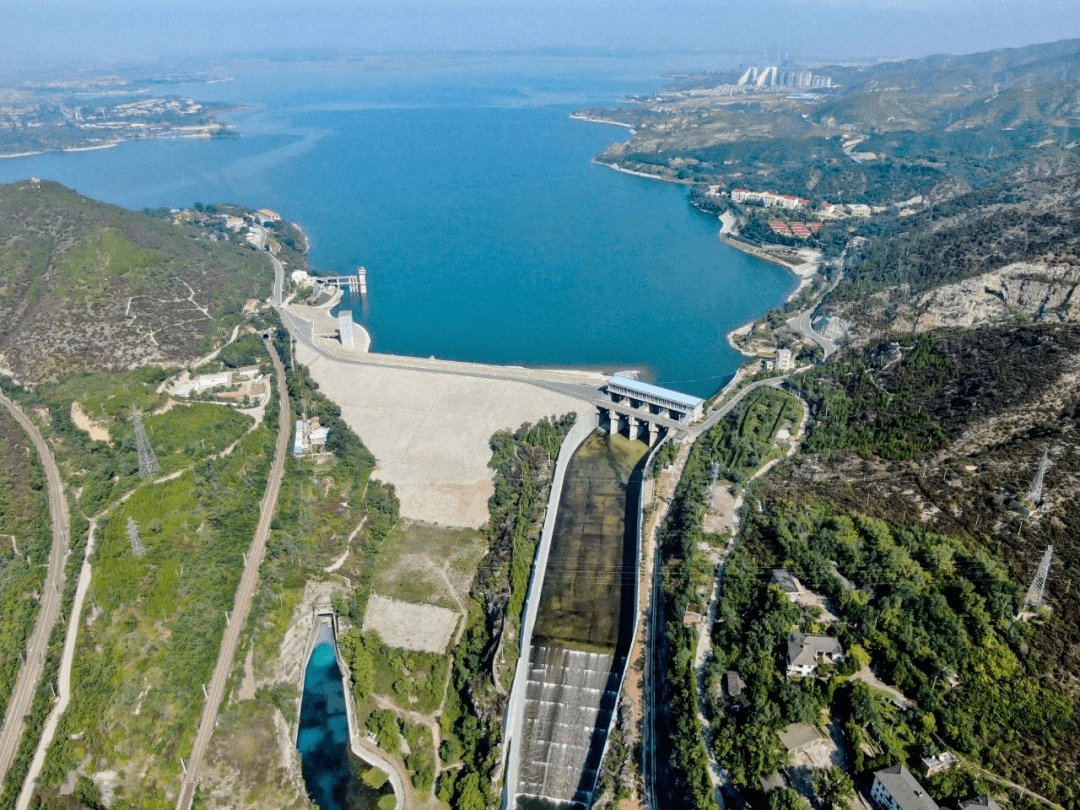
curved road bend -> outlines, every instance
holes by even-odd
[[[825,359],[838,350],[836,343],[826,338],[814,329],[811,322],[812,316],[827,295],[834,290],[843,277],[843,271],[838,269],[831,284],[811,306],[786,321],[788,326],[820,346],[823,350]]]
[[[190,757],[187,764],[176,806],[177,810],[189,810],[192,803],[200,764],[216,724],[227,681],[232,668],[240,638],[258,582],[258,576],[283,478],[285,461],[291,434],[291,423],[284,367],[272,345],[267,341],[266,346],[275,367],[279,400],[279,430],[274,458],[263,499],[260,505],[260,517],[234,601],[234,606],[224,633],[218,657],[211,681],[207,686],[207,696]]]
[[[51,451],[37,428],[16,403],[0,392],[0,402],[20,424],[34,444],[46,476],[52,533],[52,546],[38,616],[29,639],[23,665],[20,669],[0,731],[0,784],[4,780],[18,749],[24,726],[24,719],[30,708],[44,667],[44,656],[52,629],[60,613],[66,559],[69,551],[70,517],[59,471]]]

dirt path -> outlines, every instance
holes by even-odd
[[[0,784],[4,780],[18,750],[24,729],[24,723],[42,674],[51,631],[60,613],[66,559],[69,552],[70,516],[59,470],[54,457],[37,427],[15,402],[0,392],[0,403],[24,429],[34,445],[46,477],[52,534],[52,544],[37,618],[28,642],[23,664],[19,671],[0,731]]]
[[[92,579],[92,568],[90,562],[95,543],[95,532],[100,515],[91,520],[84,556],[67,630],[58,678],[58,700],[48,716],[16,804],[16,810],[28,810],[37,779],[41,772],[47,751],[53,739],[60,718],[66,709],[71,697],[71,671],[83,605]]]

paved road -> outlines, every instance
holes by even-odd
[[[260,517],[251,546],[246,556],[246,562],[223,639],[211,681],[207,686],[207,697],[176,805],[177,810],[189,810],[192,802],[200,764],[216,724],[227,681],[232,668],[240,638],[258,582],[258,576],[283,478],[285,461],[291,435],[291,422],[284,367],[271,343],[267,340],[266,345],[275,366],[279,399],[279,430],[274,460],[270,472],[265,493],[260,506]]]
[[[20,670],[0,731],[0,784],[4,780],[18,749],[24,726],[24,719],[29,710],[43,670],[44,656],[52,629],[60,613],[64,576],[64,567],[69,550],[70,517],[59,471],[54,458],[37,427],[24,413],[18,405],[0,393],[0,402],[20,424],[32,440],[46,476],[52,533],[52,546],[37,620],[29,639],[23,665]]]
[[[812,316],[821,302],[839,283],[843,276],[842,270],[837,270],[832,282],[817,301],[808,308],[787,321],[788,326],[822,347],[826,359],[838,349],[837,344],[815,331],[811,323]]]
[[[282,262],[272,253],[267,253],[275,269],[275,277],[271,301],[271,305],[276,308],[281,307],[282,303],[284,280],[284,267]]]

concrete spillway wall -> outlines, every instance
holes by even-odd
[[[599,413],[594,409],[580,416],[563,441],[558,456],[540,541],[532,569],[520,640],[520,654],[506,711],[503,755],[506,777],[504,785],[504,807],[512,807],[518,790],[520,771],[521,745],[525,703],[529,673],[532,641],[559,503],[567,469],[575,451],[599,425]]]
[[[616,719],[629,652],[641,618],[638,610],[643,548],[643,509],[647,492],[646,481],[659,451],[658,445],[636,466],[625,488],[626,531],[621,559],[624,570],[624,588],[607,583],[591,596],[594,603],[615,599],[623,603],[618,639],[613,648],[591,650],[571,642],[548,642],[534,620],[540,608],[552,599],[544,587],[545,573],[557,583],[566,572],[547,572],[549,547],[554,543],[556,556],[567,553],[566,538],[546,538],[543,558],[538,554],[527,608],[534,619],[522,639],[523,648],[507,720],[509,748],[503,807],[591,807],[598,777]],[[550,502],[548,518],[557,510],[574,507],[577,497],[572,494],[570,504],[560,502],[568,495],[562,485],[575,475],[586,475],[593,495],[601,483],[579,469],[559,477],[561,498]],[[595,585],[615,561],[606,557]],[[546,613],[539,625],[550,625],[552,616]],[[572,514],[566,517],[575,527],[578,521]],[[567,530],[566,522],[561,521],[560,533]],[[569,455],[582,448],[579,441]],[[562,559],[561,565],[574,564]]]

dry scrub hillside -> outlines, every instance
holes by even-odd
[[[0,370],[28,384],[88,370],[117,370],[150,363],[177,363],[193,359],[240,320],[244,301],[268,294],[273,272],[267,259],[250,248],[220,240],[215,233],[93,201],[55,183],[34,180],[0,186]]]

